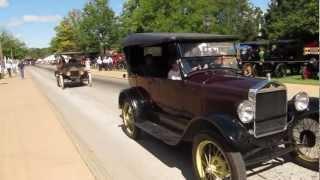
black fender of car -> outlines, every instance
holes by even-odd
[[[131,88],[125,89],[120,92],[118,100],[118,107],[121,108],[122,108],[123,105],[125,100],[128,100],[133,103],[133,105],[137,106],[138,105],[145,105],[146,103],[150,103],[150,97],[146,90],[145,90],[141,87],[133,87]]]
[[[244,151],[247,147],[247,143],[249,138],[250,138],[250,134],[248,133],[248,129],[242,124],[240,122],[237,118],[226,114],[213,114],[205,116],[194,118],[189,124],[185,131],[182,139],[186,141],[190,141],[198,133],[209,133],[214,132],[212,133],[218,134],[225,139],[228,144],[236,150],[240,151]]]
[[[319,98],[314,97],[310,97],[309,100],[309,105],[307,110],[300,112],[295,109],[294,102],[294,98],[291,99],[288,103],[288,121],[293,122],[293,120],[298,120],[304,117],[310,117],[314,118],[318,120],[319,116]]]

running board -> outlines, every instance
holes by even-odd
[[[246,160],[245,161],[246,166],[249,166],[257,164],[268,161],[275,158],[280,157],[293,151],[295,149],[292,147],[282,148],[278,147],[276,148],[272,148],[272,150],[268,150],[260,153],[258,153],[257,157],[250,158]]]
[[[145,121],[141,122],[136,122],[136,126],[144,131],[158,139],[159,139],[167,144],[172,145],[177,145],[179,142],[182,135],[177,134],[168,129],[161,126],[157,124],[150,121]]]

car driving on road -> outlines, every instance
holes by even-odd
[[[186,141],[192,143],[192,157],[195,176],[199,179],[246,179],[246,166],[260,163],[290,153],[296,162],[313,169],[318,168],[319,130],[318,111],[319,103],[317,98],[309,98],[305,92],[300,92],[292,99],[288,101],[286,87],[281,83],[266,79],[243,76],[237,66],[236,52],[234,43],[237,39],[233,36],[190,33],[142,33],[128,36],[124,41],[124,51],[128,67],[129,83],[131,87],[122,91],[119,96],[119,106],[122,110],[123,130],[131,139],[137,139],[142,131],[146,132],[170,145],[175,145]]]
[[[57,70],[54,72],[57,80],[57,86],[62,88],[63,89],[65,88],[65,84],[66,82],[87,84],[88,86],[92,86],[92,78],[90,70],[85,65],[85,61],[84,56],[82,53],[76,52],[69,52],[65,53],[60,53],[56,55],[57,62],[56,66]]]

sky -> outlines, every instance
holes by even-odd
[[[55,34],[54,27],[58,25],[59,21],[72,9],[82,9],[88,0],[0,0],[0,27],[5,29],[12,33],[12,34],[26,43],[28,47],[35,47],[39,48],[48,47],[51,39]],[[122,5],[126,0],[109,0],[109,4],[112,9],[118,14],[122,11]],[[267,9],[269,0],[250,0],[252,4],[259,7],[264,11]]]

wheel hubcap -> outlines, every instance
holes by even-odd
[[[222,151],[214,142],[210,141],[202,141],[198,146],[196,153],[196,163],[198,174],[199,174],[201,179],[209,179],[207,180],[215,179],[219,180],[220,179],[231,179],[230,176],[230,167]]]
[[[303,159],[311,162],[318,161],[319,155],[319,151],[320,147],[319,142],[319,124],[318,122],[314,120],[309,118],[306,118],[302,120],[294,127],[293,132],[293,139],[294,141],[297,145],[297,151],[299,156]]]
[[[123,118],[125,127],[127,132],[131,135],[134,133],[134,121],[133,110],[131,106],[127,104],[126,104],[123,109]]]

